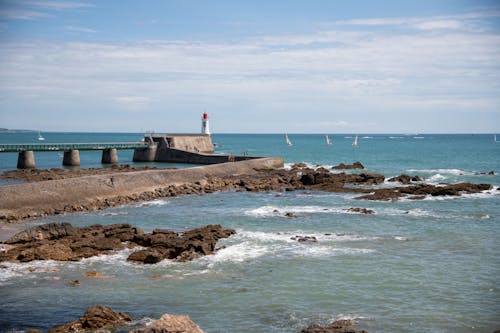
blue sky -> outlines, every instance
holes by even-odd
[[[210,115],[212,132],[220,133],[500,133],[500,3],[496,1],[425,0],[415,1],[314,1],[210,1],[206,0],[124,1],[0,0],[0,127],[39,129],[43,131],[184,132],[199,132],[201,113],[206,110]]]

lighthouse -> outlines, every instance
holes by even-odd
[[[205,111],[202,116],[202,125],[201,132],[202,134],[206,134],[210,135],[209,124],[208,114]]]

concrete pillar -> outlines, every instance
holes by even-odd
[[[68,166],[79,166],[80,164],[80,160],[79,151],[77,150],[70,150],[64,152],[63,161],[63,165]]]
[[[117,149],[115,148],[111,148],[107,149],[104,149],[102,153],[102,158],[101,163],[106,164],[118,164],[118,158]]]
[[[157,144],[151,144],[146,148],[139,148],[134,150],[134,154],[133,159],[134,162],[153,162],[156,160],[157,150]]]
[[[32,151],[23,151],[19,152],[18,157],[17,168],[22,169],[35,168],[35,161],[34,152]]]

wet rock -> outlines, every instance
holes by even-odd
[[[350,165],[347,165],[343,163],[338,164],[340,165],[334,166],[333,165],[332,169],[337,170],[341,170],[360,169],[364,169],[364,166],[358,161],[357,161]]]
[[[403,194],[398,192],[398,191],[391,189],[381,189],[369,194],[357,197],[355,197],[355,199],[360,200],[364,200],[383,201],[394,201],[404,196]]]
[[[295,236],[290,238],[291,240],[295,240],[299,242],[316,242],[318,241],[316,237],[314,236],[303,236],[297,235]]]
[[[151,234],[144,234],[139,228],[134,228],[127,224],[120,224],[107,226],[95,225],[89,227],[77,228],[68,224],[61,227],[71,229],[71,233],[66,233],[65,238],[60,234],[55,238],[39,241],[32,240],[24,243],[29,238],[24,231],[19,235],[14,235],[10,241],[20,245],[13,245],[8,251],[0,252],[0,261],[23,262],[39,260],[75,261],[80,259],[124,249],[126,245],[124,241],[128,241],[127,246],[132,247],[139,245],[147,248],[131,254],[128,260],[137,262],[150,263],[156,263],[165,259],[172,259],[180,261],[192,260],[201,256],[214,253],[216,244],[219,239],[228,237],[236,232],[232,229],[225,229],[218,225],[212,225],[187,231],[181,234],[172,231],[157,229]],[[40,226],[44,231],[47,226]],[[49,227],[59,229],[52,225]]]
[[[411,176],[404,174],[388,179],[389,182],[398,182],[402,184],[409,184],[413,182],[417,182],[422,181],[422,178],[418,176]]]
[[[152,323],[146,327],[133,330],[128,333],[205,333],[202,329],[189,318],[189,316],[182,315],[178,315],[164,314],[160,319]]]
[[[9,239],[4,243],[9,244],[21,244],[28,243],[34,241],[36,236],[38,232],[42,232],[44,239],[49,240],[54,239],[58,239],[63,237],[75,235],[77,231],[71,224],[67,223],[52,223],[43,225],[30,228],[24,231],[18,233]]]
[[[352,208],[346,209],[347,212],[363,214],[367,215],[371,215],[375,213],[375,211],[371,210],[371,209],[355,207],[350,207]]]
[[[294,169],[301,169],[308,168],[308,167],[305,163],[301,162],[293,164],[291,168]]]
[[[326,325],[314,324],[300,331],[300,333],[369,333],[363,330],[358,330],[353,327],[354,323],[350,320],[338,320],[334,322]]]
[[[50,333],[55,333],[82,332],[95,330],[132,321],[132,318],[128,315],[124,313],[116,313],[111,308],[100,305],[96,305],[88,309],[82,317],[74,321],[61,326],[56,327],[48,331]]]
[[[483,184],[461,183],[456,184],[451,184],[442,186],[438,186],[427,184],[422,184],[414,186],[403,188],[396,188],[400,193],[412,195],[420,195],[443,196],[457,196],[463,194],[470,194],[479,193],[486,190],[489,190],[493,187],[489,184]]]
[[[292,212],[286,212],[284,216],[290,218],[294,218],[298,217],[298,215]]]
[[[208,226],[187,231],[181,234],[169,232],[156,233],[150,237],[161,236],[147,242],[142,242],[142,244],[149,244],[150,248],[141,250],[133,253],[128,257],[128,261],[150,264],[156,263],[165,259],[169,259],[179,261],[186,261],[214,253],[216,244],[219,239],[229,237],[236,232],[232,229],[225,229],[218,225],[208,225]]]

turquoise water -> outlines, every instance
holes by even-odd
[[[187,314],[208,333],[297,332],[312,323],[352,317],[368,332],[492,332],[500,327],[500,267],[498,234],[500,230],[500,198],[498,190],[455,198],[428,198],[422,201],[370,202],[353,200],[353,195],[306,191],[291,192],[251,193],[231,192],[163,199],[95,212],[53,217],[22,223],[22,227],[49,222],[69,222],[75,225],[129,223],[149,231],[157,227],[183,230],[214,223],[237,229],[238,234],[220,243],[226,247],[216,254],[187,263],[164,262],[149,267],[126,263],[127,252],[70,263],[40,262],[25,264],[7,264],[0,271],[0,332],[10,332],[35,327],[45,329],[78,318],[90,305],[103,304],[130,314],[137,319],[157,318],[164,313]],[[294,146],[285,146],[283,135],[225,135],[213,135],[213,141],[220,144],[219,152],[239,154],[247,149],[252,155],[283,155],[287,164],[304,161],[312,166],[328,166],[360,160],[370,171],[382,173],[388,177],[404,173],[420,175],[433,184],[467,181],[500,185],[500,144],[493,142],[493,135],[387,135],[359,135],[359,147],[352,148],[353,135],[330,135],[333,145],[327,146],[322,135],[288,135]],[[44,133],[47,142],[137,141],[139,134],[76,134]],[[37,167],[61,167],[59,159],[51,153],[36,153]],[[0,142],[28,142],[37,136],[32,134],[0,134]],[[98,167],[100,154],[81,152],[82,167]],[[0,170],[15,168],[17,154],[0,154]],[[319,242],[305,244],[290,240],[295,235],[317,236]],[[345,212],[349,207],[366,207],[377,213],[369,216]],[[85,278],[85,271],[98,271],[109,277],[104,279]],[[132,152],[122,151],[119,156],[122,163],[131,163]],[[71,280],[81,280],[82,286],[69,286]],[[285,212],[294,212],[298,218],[285,218]],[[480,173],[495,171],[493,176]]]

